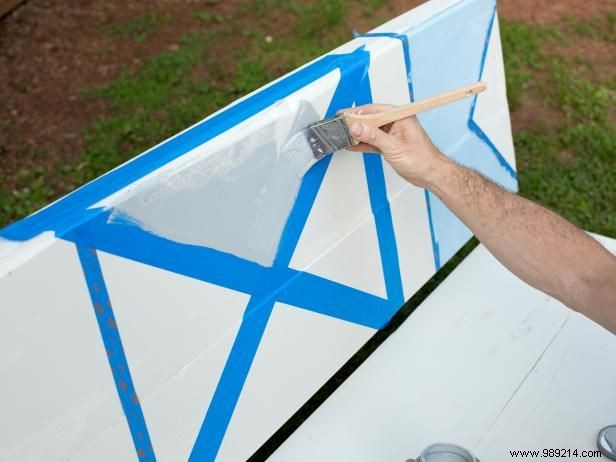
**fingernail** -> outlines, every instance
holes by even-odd
[[[355,136],[357,136],[361,135],[362,131],[362,125],[360,124],[353,124],[351,127],[351,134]]]

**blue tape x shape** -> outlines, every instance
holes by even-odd
[[[62,237],[76,243],[123,408],[126,414],[139,460],[156,460],[145,421],[130,374],[97,255],[97,250],[103,251],[251,295],[240,327],[191,453],[190,460],[199,461],[214,460],[221,444],[275,303],[280,302],[377,329],[383,327],[404,301],[392,220],[387,198],[381,157],[364,153],[364,162],[369,188],[369,197],[376,224],[387,293],[386,299],[317,276],[290,268],[289,264],[331,159],[320,161],[304,178],[297,199],[286,224],[273,265],[267,268],[245,259],[210,248],[176,243],[149,233],[130,223],[108,221],[110,211],[101,210],[67,233]],[[310,82],[336,68],[340,70],[341,77],[326,114],[331,117],[338,109],[372,102],[368,73],[370,54],[361,46],[351,54],[329,55],[275,85],[288,95],[297,88],[288,81]],[[278,93],[271,97],[270,104],[285,96]],[[251,105],[251,98],[240,104]]]

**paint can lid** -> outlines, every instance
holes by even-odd
[[[424,449],[417,460],[417,462],[480,462],[467,449],[453,444],[443,443],[437,443],[429,446]]]
[[[611,460],[616,460],[616,425],[607,426],[600,430],[597,436],[597,446],[601,452],[604,456]]]

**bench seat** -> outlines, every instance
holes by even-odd
[[[419,453],[424,446],[439,441],[455,442],[470,449],[483,461],[500,461],[512,458],[509,451],[550,449],[595,450],[596,433],[603,426],[616,423],[616,336],[548,296],[530,287],[504,268],[481,244],[452,273],[417,309],[333,394],[271,457],[270,461],[402,461]],[[605,246],[616,252],[616,240],[598,237]]]

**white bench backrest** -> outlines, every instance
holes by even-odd
[[[32,216],[0,232],[0,376],[3,400],[1,417],[0,458],[10,460],[133,460],[136,454],[148,460],[244,460],[252,454],[390,318],[470,237],[470,233],[433,195],[405,183],[377,156],[342,151],[316,164],[302,180],[293,177],[279,155],[283,143],[299,128],[342,108],[372,102],[403,104],[482,79],[489,85],[484,94],[419,116],[435,143],[449,155],[514,190],[517,185],[498,28],[494,0],[432,0],[253,93]]]

